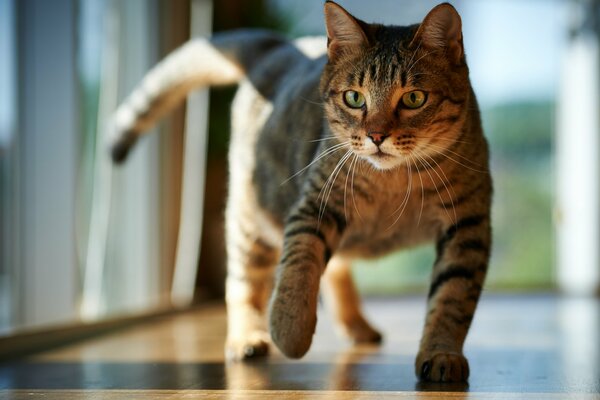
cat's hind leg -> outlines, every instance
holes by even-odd
[[[375,329],[371,326],[364,316],[361,307],[359,294],[355,286],[350,267],[350,260],[339,256],[334,256],[329,262],[322,279],[322,291],[326,304],[331,310],[341,331],[355,343],[379,343],[382,339],[382,335]]]
[[[269,298],[272,290],[274,269],[279,255],[279,250],[251,231],[244,231],[244,225],[240,226],[234,233],[228,232],[228,273],[226,283],[226,296],[228,327],[228,331],[226,343],[226,355],[229,360],[241,360],[268,355],[270,340],[266,322],[266,310]]]

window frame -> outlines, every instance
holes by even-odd
[[[129,208],[142,208],[137,218],[122,223],[134,227],[132,232],[147,232],[147,238],[134,252],[117,261],[121,265],[137,265],[125,279],[145,281],[133,307],[101,312],[83,319],[81,304],[86,294],[85,280],[87,272],[76,240],[88,240],[78,227],[81,209],[78,176],[82,156],[80,82],[78,71],[78,0],[59,0],[52,2],[41,0],[5,0],[15,6],[15,90],[17,122],[11,172],[14,196],[6,212],[13,219],[3,222],[3,232],[16,232],[12,240],[2,242],[2,260],[11,270],[11,305],[10,326],[0,331],[0,339],[19,336],[32,329],[38,332],[61,330],[56,326],[100,326],[123,315],[150,315],[189,306],[193,298],[200,243],[205,160],[208,98],[196,99],[187,114],[187,128],[195,133],[185,136],[185,146],[201,145],[194,153],[185,149],[183,131],[173,132],[178,139],[170,141],[155,133],[141,143],[131,163],[118,173],[111,198],[124,196]],[[173,48],[172,30],[180,29],[175,20],[183,15],[191,19],[195,33],[210,33],[212,14],[212,0],[186,0],[188,6],[169,13],[163,13],[168,1],[160,0],[121,2],[117,0],[105,0],[114,8],[133,16],[136,5],[147,10],[136,28],[137,42],[147,43],[145,61],[124,80],[124,71],[119,67],[120,102],[148,69]],[[194,221],[198,225],[186,241],[195,242],[196,254],[181,261],[181,221]],[[183,113],[156,129],[171,130],[183,127]],[[164,163],[181,163],[183,152],[189,161],[184,166],[163,172]],[[172,180],[182,181],[182,194],[164,195],[164,188],[178,187]],[[163,207],[187,201],[187,206],[177,205],[183,212],[163,213]],[[106,282],[107,272],[104,267],[99,274],[100,282]],[[141,277],[140,273],[150,262],[154,266]],[[140,197],[148,198],[146,207],[138,204]],[[130,183],[144,181],[140,187],[131,189]],[[110,291],[101,286],[100,295],[106,297]],[[185,284],[173,285],[175,275]],[[177,32],[179,42],[189,37],[189,30],[186,38]],[[189,212],[192,202],[195,208],[190,218]],[[169,301],[171,297],[177,300],[176,307]],[[175,227],[175,230],[163,230],[165,226]],[[149,214],[152,220],[150,226],[146,218]],[[175,155],[164,153],[175,149]]]

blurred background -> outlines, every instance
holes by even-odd
[[[324,34],[322,0],[52,0],[0,0],[0,335],[52,325],[94,321],[223,297],[224,277],[223,213],[227,176],[226,157],[229,133],[229,110],[234,88],[196,94],[139,144],[126,164],[115,169],[108,161],[102,133],[109,115],[152,65],[190,37],[238,27],[268,27],[293,37]],[[568,295],[597,295],[600,273],[599,158],[600,1],[592,0],[452,0],[462,17],[465,49],[491,150],[495,190],[493,211],[494,247],[486,292],[555,292]],[[430,245],[372,262],[357,262],[354,271],[359,288],[367,296],[425,293],[435,253]],[[438,1],[382,0],[339,0],[340,4],[365,21],[404,25],[419,22]]]

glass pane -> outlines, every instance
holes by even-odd
[[[467,49],[474,85],[480,101],[485,132],[490,142],[495,188],[493,215],[493,225],[495,241],[487,287],[505,288],[547,288],[555,286],[552,210],[553,203],[554,161],[553,146],[557,85],[560,80],[561,53],[565,46],[567,34],[567,2],[553,1],[498,1],[465,2],[468,27],[465,31],[465,40],[471,45]],[[506,29],[505,21],[511,21],[511,29]]]
[[[14,5],[13,0],[0,0],[0,89],[0,142],[0,334],[12,328],[12,308],[14,304],[13,299],[17,283],[14,266],[14,255],[16,227],[14,225],[14,216],[16,211],[14,199],[15,194],[16,154],[17,149],[14,144],[14,132],[16,116],[16,110],[15,81],[16,83],[14,36]]]
[[[78,39],[78,69],[80,82],[81,116],[81,155],[78,182],[78,204],[77,236],[82,239],[78,243],[78,262],[83,276],[87,247],[87,240],[91,211],[91,202],[94,180],[93,170],[94,156],[98,123],[98,111],[100,91],[101,70],[103,59],[102,48],[105,31],[105,15],[107,7],[107,0],[84,0],[79,2]]]
[[[79,219],[78,223],[79,237],[84,238],[78,250],[83,289],[81,312],[84,319],[95,319],[126,313],[142,311],[165,304],[167,285],[159,281],[162,273],[160,240],[167,235],[176,235],[178,232],[165,232],[160,225],[160,194],[161,176],[159,134],[151,133],[141,140],[123,165],[114,166],[108,156],[103,129],[117,106],[139,83],[144,75],[159,59],[161,40],[161,20],[158,1],[134,0],[125,2],[114,0],[80,0],[79,41],[79,70],[81,83],[83,144],[80,173]]]

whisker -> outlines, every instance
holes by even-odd
[[[428,56],[434,53],[440,51],[438,50],[433,50],[431,51],[426,53],[415,61],[414,62],[408,70],[406,74],[408,76],[409,76],[412,69],[416,66],[419,61]]]
[[[414,162],[413,155],[409,156],[409,161],[410,163],[414,163],[416,173],[419,178],[420,182],[421,190],[421,204],[417,226],[421,225],[420,224],[421,219],[424,207],[424,200],[425,196],[424,191],[424,185],[419,169],[418,171],[418,166]]]
[[[413,78],[417,76],[424,75],[430,76],[434,76],[436,74],[428,73],[420,72],[422,73],[416,73],[411,75],[412,78],[413,76]]]
[[[441,137],[433,135],[434,136],[425,136],[419,135],[418,138],[421,139],[433,139],[436,141],[443,141],[451,143],[459,143],[470,144],[474,144],[474,142],[470,141],[456,139],[448,138]]]
[[[439,177],[439,173],[436,171],[439,169],[439,172],[443,175],[445,182],[447,182],[452,192],[451,194],[446,185],[443,185],[447,188],[446,189],[450,198],[451,203],[453,208],[453,212],[455,217],[455,222],[457,221],[457,217],[454,202],[454,198],[457,198],[456,193],[454,190],[454,188],[446,174],[443,168],[438,168],[437,168],[433,170]],[[432,157],[427,155],[428,154],[422,154],[426,157],[428,157],[434,164],[434,161]]]
[[[432,144],[428,144],[427,147],[437,154],[441,155],[447,158],[457,164],[472,171],[480,173],[487,173],[487,171],[471,167],[449,156],[447,153],[450,153],[459,157],[467,161],[477,167],[481,167],[480,165],[465,157],[451,150],[438,146]]]
[[[352,164],[351,165],[352,172],[351,189],[352,198],[355,210],[361,221],[364,221],[359,211],[356,203],[354,186],[354,182],[356,167],[358,163],[359,159],[359,156],[355,154],[355,157]]]
[[[347,207],[347,189],[348,181],[350,176],[352,165],[352,164],[354,160],[353,158],[350,162],[350,163],[344,185],[344,195],[343,199],[344,205],[344,214],[347,222],[349,219],[348,220]]]
[[[412,66],[412,61],[413,61],[415,56],[418,52],[420,49],[423,42],[423,40],[420,40],[410,59],[407,64],[409,72]]]
[[[325,150],[317,156],[306,166],[282,182],[279,186],[283,185],[295,177],[299,175],[305,171],[310,167],[323,158],[332,154],[341,149],[350,145],[350,141],[340,143],[336,144]]]
[[[338,162],[332,173],[329,178],[325,186],[326,187],[325,192],[324,198],[322,200],[321,205],[322,209],[320,209],[319,213],[318,226],[320,226],[321,220],[325,213],[326,208],[334,186],[338,176],[347,160],[350,158],[353,153],[349,150]]]
[[[337,138],[337,136],[333,135],[331,136],[329,136],[317,139],[309,140],[306,142],[312,143],[316,142],[320,142],[328,140],[332,140]]]
[[[454,221],[457,221],[457,217],[452,195],[449,190],[447,185],[445,181],[437,171],[435,167],[434,167],[424,158],[422,156],[427,156],[426,154],[422,154],[421,153],[421,157],[418,152],[413,153],[417,156],[421,163],[425,163],[426,165],[424,165],[426,172],[428,173],[436,191],[441,202],[444,203],[444,199],[442,198],[441,194],[438,189],[434,179],[429,170],[431,169],[437,176],[443,185],[451,200],[452,204],[454,217]],[[444,210],[445,210],[450,220],[452,220],[452,217],[447,210],[447,209],[444,205]],[[439,164],[435,164],[436,168]],[[450,184],[450,182],[447,183]]]
[[[403,201],[398,209],[391,214],[392,216],[402,208],[398,215],[393,222],[386,230],[388,230],[392,228],[399,220],[403,214],[409,202],[411,191],[412,193],[412,182],[411,165],[410,162],[407,166],[408,171],[408,175],[407,175],[409,179],[408,188],[404,197]]]
[[[429,167],[430,169],[432,167],[416,153],[414,153],[414,155],[417,161],[422,165],[424,169],[427,173],[438,196],[438,197],[443,205],[444,203],[444,202],[440,192],[439,191],[435,180],[429,171]],[[444,210],[451,220],[451,216],[447,209],[444,204],[444,206]]]
[[[331,194],[337,178],[346,161],[350,158],[353,153],[352,150],[348,150],[341,158],[336,165],[320,192],[319,197],[323,194],[321,201],[317,226],[320,226],[323,217]],[[322,192],[325,190],[325,193]]]
[[[306,102],[311,104],[316,105],[323,107],[325,107],[324,106],[323,102],[316,102],[301,96],[299,96],[299,100],[300,99]]]
[[[408,192],[408,190],[407,190],[400,205],[395,211],[390,214],[390,216],[394,216],[402,207],[405,202],[407,202]],[[408,173],[407,177],[411,175],[411,169],[410,164],[407,164],[407,169]],[[410,179],[409,181],[409,189],[410,187]]]

